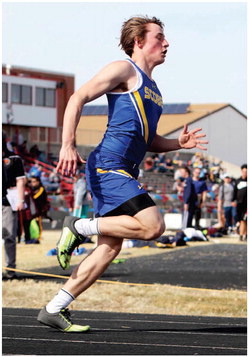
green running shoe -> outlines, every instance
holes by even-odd
[[[76,332],[86,332],[90,330],[90,326],[86,325],[86,326],[77,325],[72,323],[69,310],[67,309],[63,309],[58,313],[49,313],[46,311],[46,307],[44,307],[39,313],[37,319],[39,322],[43,324],[57,329],[61,331],[69,333]]]
[[[62,231],[59,241],[57,243],[57,258],[60,265],[64,270],[69,268],[70,264],[71,256],[74,249],[84,242],[87,238],[77,232],[74,226],[74,223],[80,218],[70,216],[66,216],[64,220]]]

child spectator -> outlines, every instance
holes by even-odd
[[[53,226],[53,221],[51,217],[47,216],[50,208],[50,204],[47,198],[47,194],[45,189],[41,183],[41,181],[39,177],[31,177],[29,181],[31,190],[31,195],[34,201],[37,211],[36,217],[37,216],[40,228],[40,236],[41,238],[42,228],[42,218],[46,218],[49,219]]]

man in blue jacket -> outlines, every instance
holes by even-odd
[[[188,227],[192,227],[192,221],[196,208],[198,200],[195,188],[195,186],[191,177],[191,173],[189,168],[188,167],[184,167],[182,168],[181,169],[181,175],[184,179],[184,188],[183,195],[184,205],[183,218],[182,229],[184,229]]]

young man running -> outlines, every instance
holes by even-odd
[[[164,221],[153,201],[136,179],[138,175],[138,168],[145,155],[146,151],[159,152],[166,152],[183,148],[194,148],[205,149],[206,141],[200,140],[206,135],[198,133],[201,129],[196,129],[189,132],[186,125],[178,139],[166,139],[160,136],[156,132],[158,121],[162,112],[163,102],[160,91],[152,77],[154,67],[164,62],[169,44],[165,39],[162,22],[158,18],[134,17],[122,24],[120,46],[130,58],[126,60],[113,62],[102,69],[99,73],[72,95],[68,103],[64,117],[62,145],[57,169],[64,175],[75,175],[78,161],[83,162],[74,146],[76,129],[80,118],[83,105],[107,93],[109,109],[108,127],[101,143],[90,155],[87,162],[86,171],[87,183],[93,198],[95,219],[79,219],[75,217],[66,217],[64,223],[61,237],[57,245],[58,259],[62,269],[68,269],[72,252],[74,248],[83,242],[86,236],[98,234],[98,243],[96,249],[75,268],[70,278],[59,292],[39,313],[38,320],[42,323],[59,329],[65,332],[83,332],[88,330],[89,326],[74,325],[71,321],[67,307],[74,299],[93,284],[104,271],[121,250],[123,238],[129,238],[145,240],[153,240],[160,236],[165,230]]]

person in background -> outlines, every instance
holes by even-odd
[[[42,166],[40,165],[39,164],[37,160],[36,159],[35,163],[30,169],[28,173],[28,177],[41,177],[42,171]]]
[[[40,230],[40,235],[39,239],[41,238],[42,230],[42,218],[48,218],[51,223],[51,227],[53,228],[56,223],[49,215],[48,217],[48,213],[50,209],[50,204],[47,197],[47,193],[41,182],[41,179],[38,177],[31,177],[29,180],[29,185],[31,189],[31,195],[36,207],[37,212],[36,214],[36,218],[37,218]]]
[[[144,171],[147,172],[153,172],[154,168],[154,162],[153,158],[149,156],[150,157],[147,157],[144,161]]]
[[[165,164],[167,171],[171,172],[172,173],[174,172],[174,168],[172,159],[168,158],[167,157]]]
[[[22,242],[21,241],[22,235],[24,232],[24,238],[25,244],[32,244],[39,243],[39,241],[33,237],[32,238],[33,233],[31,227],[31,222],[34,217],[37,217],[37,209],[31,194],[31,190],[29,186],[29,182],[27,180],[25,187],[25,194],[24,198],[25,202],[25,209],[21,211],[19,215],[18,238],[18,243]]]
[[[16,268],[16,241],[18,221],[18,211],[24,210],[24,194],[26,178],[22,161],[20,157],[10,152],[7,147],[6,142],[6,135],[3,131],[2,136],[2,207],[2,237],[4,240],[4,244],[6,267],[14,269]],[[15,272],[8,269],[2,278],[11,279],[16,278]],[[11,200],[9,194],[11,194],[12,198]]]
[[[232,202],[234,195],[234,187],[231,182],[231,178],[229,174],[225,174],[223,177],[224,181],[222,183],[219,188],[218,201],[218,211],[224,211],[225,219],[225,226],[226,230],[228,230],[232,228],[233,224],[233,206]]]
[[[196,168],[193,170],[193,174],[192,181],[194,185],[197,196],[197,202],[195,210],[195,227],[196,229],[200,229],[200,221],[202,213],[202,209],[203,205],[206,200],[207,194],[208,189],[205,181],[204,180],[200,180],[201,169],[200,168]]]
[[[27,146],[27,142],[25,139],[22,144],[18,146],[19,155],[22,157],[25,157],[28,153]]]
[[[84,204],[86,199],[87,191],[86,182],[84,178],[80,172],[78,169],[74,178],[74,183],[73,187],[74,193],[74,205],[73,216],[81,218],[86,218],[87,216],[87,210]]]
[[[177,166],[179,165],[179,160],[180,162],[179,158],[180,156],[179,152],[176,152],[173,157],[172,160],[173,164]]]
[[[60,178],[56,171],[56,169],[53,169],[49,175],[49,179],[51,183],[58,184],[58,186],[60,182]]]
[[[237,178],[234,189],[233,205],[237,207],[237,219],[239,223],[239,228],[240,240],[247,240],[247,164],[245,164],[241,166],[241,176],[238,180]]]
[[[38,147],[36,143],[35,145],[33,145],[30,149],[29,154],[30,152],[30,156],[31,156],[35,159],[37,159],[39,156],[41,152]]]
[[[196,191],[195,188],[191,175],[190,169],[186,166],[181,168],[181,175],[184,180],[183,187],[184,185],[183,195],[184,207],[183,214],[183,218],[182,229],[184,229],[188,227],[192,227],[192,220],[196,209],[197,197]]]

